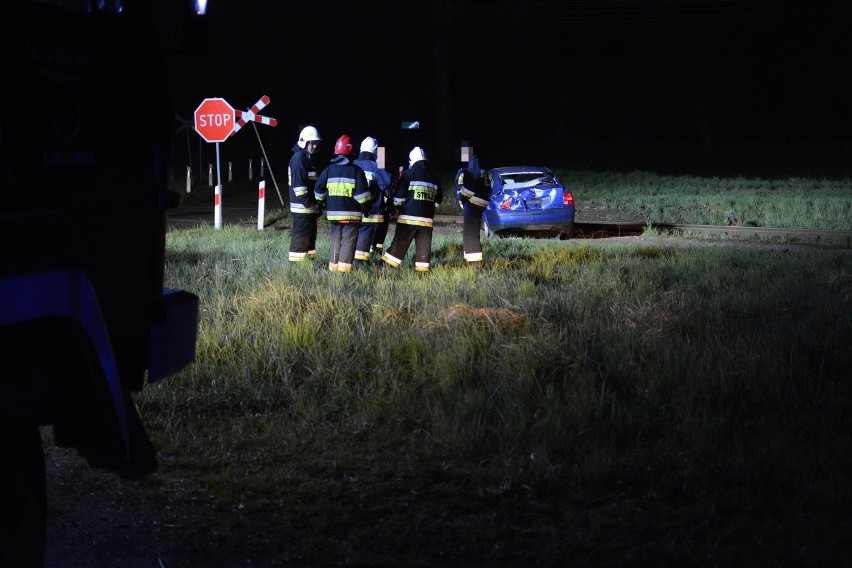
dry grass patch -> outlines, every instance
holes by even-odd
[[[458,321],[473,321],[488,325],[498,331],[511,330],[517,330],[526,327],[530,322],[530,317],[507,308],[475,308],[462,304],[454,304],[442,312],[442,318],[448,325]]]

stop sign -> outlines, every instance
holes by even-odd
[[[221,98],[207,98],[198,106],[194,113],[195,127],[198,133],[208,142],[223,142],[230,136],[234,129],[235,117],[235,110],[228,102]]]

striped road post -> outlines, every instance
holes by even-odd
[[[264,230],[265,203],[265,181],[259,181],[258,200],[258,215],[257,230]]]

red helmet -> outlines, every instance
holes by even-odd
[[[334,150],[334,154],[341,155],[351,155],[353,148],[350,137],[345,134],[338,138],[335,144]]]

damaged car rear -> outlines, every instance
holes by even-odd
[[[571,238],[574,234],[574,220],[575,208],[573,193],[562,184],[552,170],[546,167],[515,166],[511,167],[500,167],[487,170],[486,181],[491,187],[489,202],[483,214],[482,227],[486,237],[523,234],[528,233],[543,233],[554,235],[560,239]]]

